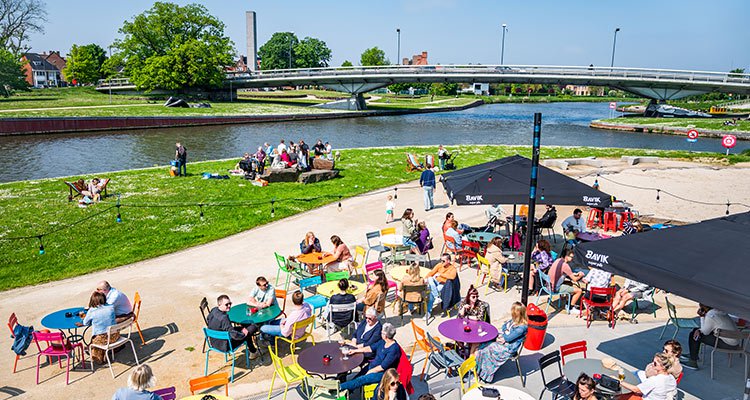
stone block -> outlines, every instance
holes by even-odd
[[[283,169],[267,169],[265,173],[260,177],[270,183],[281,182],[296,182],[300,174],[300,172],[295,168],[287,168]]]
[[[658,157],[650,156],[622,156],[620,160],[627,163],[630,165],[634,165],[642,163],[658,163]]]
[[[322,158],[314,158],[312,164],[312,169],[315,170],[333,170],[334,168],[334,163],[333,161]]]
[[[304,172],[300,174],[298,178],[298,182],[305,184],[318,182],[336,178],[340,172],[337,170],[324,170],[316,169],[308,172]]]
[[[562,160],[543,160],[541,164],[547,167],[552,167],[557,168],[563,170],[567,170],[568,168],[568,164],[566,161]]]

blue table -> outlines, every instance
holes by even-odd
[[[79,326],[74,325],[77,323],[83,323],[82,319],[77,315],[82,311],[86,312],[84,307],[75,307],[57,311],[49,314],[42,319],[41,322],[44,327],[57,330],[67,330],[68,334],[66,336],[70,342],[83,342],[85,347],[89,344],[84,339],[84,335],[88,327],[85,327],[84,332],[79,335],[78,330]],[[66,313],[70,313],[71,317],[66,317]]]

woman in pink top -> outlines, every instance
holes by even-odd
[[[335,261],[329,263],[325,265],[326,271],[330,272],[343,270],[345,268],[351,272],[350,267],[350,262],[352,261],[352,257],[351,253],[349,249],[337,235],[331,236],[331,241],[335,248],[333,256],[335,257]]]
[[[266,335],[266,339],[270,342],[270,336],[279,336],[291,338],[294,323],[310,318],[312,314],[312,309],[310,305],[304,302],[304,295],[299,290],[292,295],[294,307],[288,314],[287,318],[277,319],[272,321],[265,325],[261,326],[260,332]],[[293,337],[296,339],[302,336],[305,330],[304,328],[298,328]]]

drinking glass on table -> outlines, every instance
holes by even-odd
[[[349,349],[348,346],[345,345],[341,347],[340,350],[342,354],[342,360],[348,360]]]

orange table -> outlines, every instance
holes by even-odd
[[[313,253],[299,255],[296,257],[297,261],[307,264],[313,265],[326,264],[337,260],[332,253],[325,252],[321,253],[317,252],[311,252]]]

